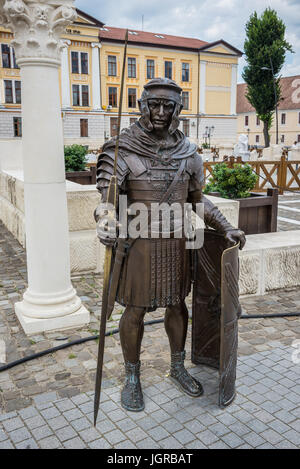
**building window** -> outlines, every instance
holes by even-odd
[[[72,73],[77,74],[79,74],[79,67],[78,52],[76,52],[72,51],[71,54],[72,69]]]
[[[80,85],[72,85],[73,99],[73,106],[80,106]]]
[[[109,55],[108,58],[108,75],[111,76],[116,76],[117,74],[117,61],[116,56]]]
[[[184,110],[188,110],[189,108],[189,92],[182,92],[182,100],[183,108]]]
[[[88,53],[71,51],[71,55],[72,71],[73,74],[88,74]]]
[[[108,91],[109,93],[109,105],[112,107],[117,107],[117,88],[115,87],[109,87]]]
[[[13,120],[14,133],[14,137],[22,137],[22,118],[20,117],[14,117]]]
[[[189,119],[185,119],[181,122],[183,122],[183,132],[186,137],[189,137],[190,135],[190,123]]]
[[[256,143],[259,143],[259,137],[261,136],[257,135],[256,135],[255,139]]]
[[[300,124],[300,111],[298,114],[298,124]]]
[[[281,143],[284,143],[285,139],[285,136],[283,135],[281,135]]]
[[[14,48],[6,44],[1,44],[2,65],[3,68],[13,68],[17,69],[19,68],[17,64],[16,65],[15,53]]]
[[[21,104],[21,82],[17,80],[4,80],[5,99],[5,103],[10,104]]]
[[[136,89],[132,88],[128,88],[128,108],[136,108]]]
[[[81,86],[82,90],[82,106],[86,106],[85,107],[89,106],[89,89],[88,85],[83,85]]]
[[[13,88],[12,81],[10,80],[4,80],[5,96],[5,103],[10,104],[14,103],[13,94]]]
[[[259,126],[260,124],[260,120],[258,116],[256,116],[256,125]]]
[[[136,58],[134,58],[128,57],[128,78],[136,78]]]
[[[147,79],[153,79],[155,75],[155,64],[154,60],[147,59]]]
[[[165,78],[172,79],[172,62],[170,61],[165,61]]]
[[[88,119],[80,119],[80,136],[83,137],[88,137]]]
[[[281,115],[281,124],[284,125],[286,124],[286,115],[287,114],[283,113]]]
[[[185,82],[189,82],[189,63],[182,63],[182,81]]]
[[[248,126],[249,124],[249,116],[245,116],[245,124],[243,125]]]
[[[300,134],[298,134],[297,137],[297,142],[300,143]]]
[[[16,81],[14,82],[15,86],[15,101],[17,104],[21,104],[21,83],[20,81]]]
[[[73,102],[73,106],[83,106],[88,107],[89,105],[89,86],[87,85],[72,85]]]
[[[84,74],[88,74],[88,53],[81,52],[81,73]]]
[[[1,45],[2,59],[2,64],[3,68],[11,68],[11,59],[10,48],[7,44],[3,44]]]

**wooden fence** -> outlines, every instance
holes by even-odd
[[[66,172],[66,179],[73,182],[84,185],[95,185],[96,183],[96,166],[94,165],[90,167],[88,171],[84,171]]]
[[[224,161],[229,167],[233,167],[234,163],[249,164],[259,177],[254,189],[251,191],[256,192],[267,192],[267,188],[278,188],[279,194],[283,194],[284,191],[300,191],[300,161],[288,161],[285,156],[281,156],[281,159],[277,161],[271,161],[263,160],[242,162],[241,157],[230,157]],[[209,177],[212,173],[214,166],[219,162],[204,162],[204,173],[206,184],[208,181]]]

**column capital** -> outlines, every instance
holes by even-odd
[[[93,48],[97,48],[101,49],[102,48],[102,44],[100,43],[91,43],[91,47]]]
[[[58,66],[60,62],[60,55],[64,42],[61,38],[61,34],[65,33],[65,28],[76,19],[77,15],[76,10],[73,6],[74,0],[0,0],[0,24],[9,29],[13,32],[14,38],[11,43],[15,50],[17,63],[22,66],[31,63],[41,63],[51,65]]]

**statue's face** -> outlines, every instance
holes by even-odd
[[[174,100],[167,100],[168,93],[168,89],[162,88],[161,93],[165,98],[160,98],[160,89],[157,89],[155,95],[157,96],[148,100],[148,105],[150,113],[150,120],[153,126],[154,130],[162,130],[170,126],[175,106]]]

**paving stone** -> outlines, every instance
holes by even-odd
[[[67,449],[85,449],[86,447],[85,443],[78,437],[75,437],[64,442],[63,446]]]
[[[53,432],[48,425],[44,425],[44,426],[33,429],[31,431],[34,437],[37,441],[41,440],[51,435],[53,435]]]
[[[19,417],[15,417],[7,420],[3,422],[3,426],[7,432],[9,432],[17,429],[24,426],[23,422],[22,421]]]
[[[51,392],[49,393],[45,393],[34,396],[33,399],[36,405],[37,404],[43,404],[55,401],[57,399],[57,395],[56,392]]]
[[[19,449],[39,449],[39,447],[35,440],[31,438],[31,439],[24,440],[23,442],[16,444],[16,448]]]
[[[251,432],[246,435],[243,436],[243,439],[253,447],[255,448],[265,443],[265,440],[259,435],[254,432]]]
[[[26,422],[26,426],[31,430],[45,425],[45,420],[39,415],[27,419]]]
[[[95,440],[88,444],[89,448],[94,449],[110,449],[111,447],[111,446],[104,438],[100,438]]]
[[[60,429],[55,432],[56,437],[62,442],[64,442],[67,440],[69,440],[74,438],[77,436],[77,432],[71,427],[69,426]]]
[[[290,430],[286,432],[281,436],[285,439],[289,441],[299,447],[300,447],[300,443],[299,432],[298,432],[294,430]]]
[[[68,425],[68,421],[62,416],[60,416],[49,420],[48,421],[49,426],[51,427],[53,431],[55,431]]]
[[[148,433],[151,438],[157,442],[170,436],[170,435],[162,426],[158,426],[149,430]]]
[[[99,433],[95,428],[91,427],[80,432],[79,433],[80,438],[87,443],[89,443],[97,439],[99,439],[100,434]]]
[[[227,434],[223,436],[222,435],[222,439],[225,443],[227,445],[231,448],[236,448],[242,445],[243,444],[243,440],[237,435],[234,433],[231,432]]]
[[[206,445],[210,445],[217,441],[219,438],[213,433],[209,430],[208,429],[204,431],[199,433],[196,435],[198,439]]]
[[[34,407],[31,406],[24,409],[18,411],[19,414],[24,420],[35,416],[39,415],[38,412],[35,407]]]
[[[177,432],[173,433],[173,436],[183,445],[192,441],[195,439],[195,435],[188,430],[186,429],[184,429]]]
[[[160,448],[159,444],[152,439],[152,438],[149,437],[137,443],[137,448],[142,449],[156,449]]]
[[[117,444],[126,439],[125,435],[119,430],[117,429],[118,430],[114,430],[105,434],[105,437],[110,444],[113,445]],[[135,430],[131,430],[132,433]]]
[[[62,412],[69,411],[67,410],[73,409],[75,408],[75,404],[73,403],[71,399],[65,399],[55,402],[55,406]]]
[[[71,424],[74,429],[78,432],[82,430],[86,429],[90,427],[90,422],[85,418],[87,417],[82,417],[82,418],[75,420],[72,421]]]
[[[148,435],[142,430],[139,428],[137,427],[131,430],[127,431],[126,432],[126,437],[130,439],[133,443],[137,443],[137,442],[147,438]]]
[[[7,440],[0,442],[0,450],[3,449],[14,449],[14,447],[12,443],[8,440]]]
[[[50,436],[40,441],[39,440],[39,444],[41,448],[42,449],[57,449],[62,448],[62,446],[59,440],[54,436]]]
[[[19,443],[25,440],[26,439],[30,439],[31,437],[31,435],[28,430],[24,427],[20,428],[8,433],[8,435],[11,441],[16,444],[17,443]]]
[[[46,420],[51,419],[57,417],[61,415],[59,411],[54,407],[52,407],[41,411],[41,414]]]

